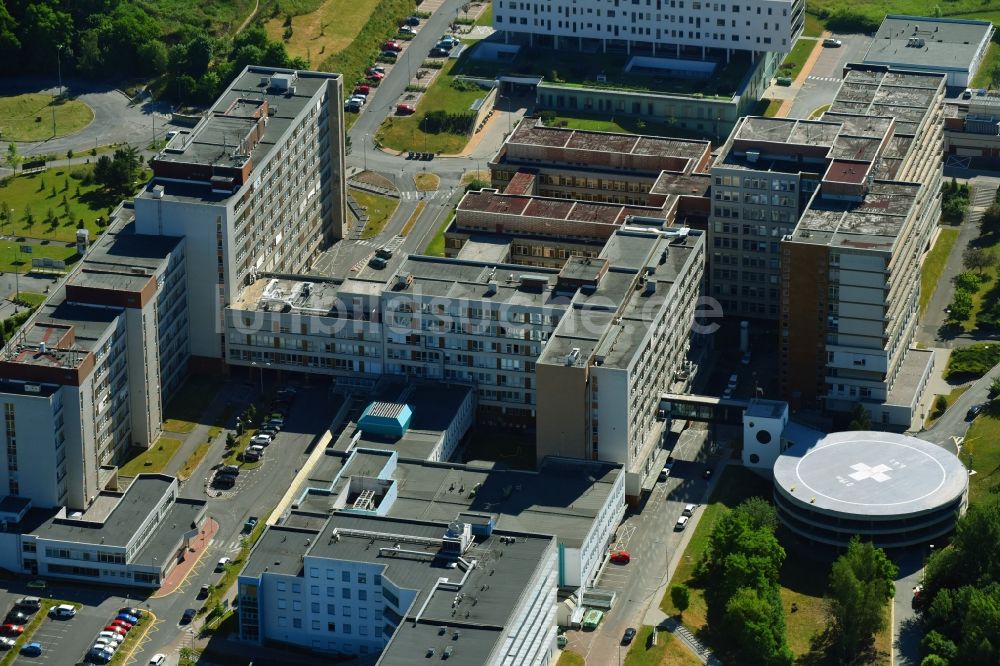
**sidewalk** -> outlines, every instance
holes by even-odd
[[[220,525],[215,520],[209,517],[206,521],[199,535],[191,542],[183,560],[172,569],[163,580],[161,587],[150,597],[159,598],[167,596],[176,591],[186,579],[205,551],[218,531]]]
[[[782,104],[775,114],[775,117],[787,117],[790,112],[799,91],[811,72],[822,52],[822,40],[830,36],[829,31],[824,31],[819,38],[815,38],[816,42],[814,47],[795,80],[790,87],[779,87],[775,82],[765,93],[765,97],[782,100]],[[801,39],[815,39],[805,37]]]

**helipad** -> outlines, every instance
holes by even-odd
[[[774,495],[780,518],[789,529],[810,540],[839,545],[845,544],[856,533],[883,546],[900,546],[929,541],[951,531],[957,518],[965,509],[969,474],[957,457],[942,448],[916,438],[883,432],[851,431],[828,434],[812,448],[791,446],[776,461],[774,469]]]

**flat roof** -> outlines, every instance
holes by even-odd
[[[812,447],[793,445],[778,458],[774,467],[774,487],[791,501],[823,512],[849,517],[880,516],[884,517],[916,515],[933,511],[960,498],[968,487],[968,471],[958,458],[943,448],[920,439],[887,432],[849,431],[828,434]]]
[[[899,233],[915,206],[920,185],[916,183],[874,181],[860,201],[815,196],[809,207],[803,214],[792,235],[793,242],[828,245],[834,247],[875,250],[891,252],[897,241]]]
[[[113,507],[108,510],[107,501],[96,501],[92,508],[94,515],[89,510],[78,518],[62,518],[55,516],[32,533],[36,538],[53,540],[125,547],[134,536],[142,523],[175,483],[175,478],[161,474],[138,474],[124,493],[101,492],[100,497],[113,501]]]
[[[595,202],[529,195],[514,195],[501,193],[494,190],[485,189],[466,192],[458,205],[458,214],[468,211],[509,215],[518,217],[592,224],[619,226],[625,222],[628,216],[638,216],[668,220],[671,206],[671,196],[663,206],[644,206],[602,202]],[[599,232],[595,231],[595,235],[607,237],[611,231]]]
[[[569,150],[581,150],[621,154],[629,154],[647,156],[698,159],[711,149],[711,141],[661,137],[655,136],[550,127],[544,126],[541,121],[528,118],[519,123],[507,143],[561,148]]]
[[[895,119],[894,134],[914,134],[922,121],[931,111],[934,101],[945,82],[945,75],[922,72],[913,72],[892,70],[888,71],[875,67],[866,69],[864,65],[850,65],[828,113],[870,116],[887,116]]]
[[[459,513],[470,511],[493,515],[499,529],[555,535],[565,547],[579,547],[593,526],[593,522],[607,502],[621,470],[619,466],[604,462],[552,458],[546,459],[538,472],[486,468],[454,463],[437,463],[400,456],[391,477],[396,481],[397,497],[389,508],[388,515],[397,518],[446,522],[454,520]],[[296,492],[298,496],[310,488],[322,491],[308,494],[299,509],[320,514],[327,513],[341,492],[347,492],[346,479],[352,476],[377,477],[390,460],[385,452],[356,449],[349,454],[328,450]],[[334,487],[333,482],[339,473],[341,481]]]
[[[970,71],[980,50],[987,45],[994,28],[992,22],[965,19],[922,17],[902,15],[887,15],[883,21],[864,58],[864,63],[904,67],[924,68],[933,71],[947,70]]]

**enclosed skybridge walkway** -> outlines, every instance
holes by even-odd
[[[741,426],[743,413],[747,408],[748,402],[744,400],[697,395],[661,393],[658,416],[671,419],[681,419],[707,422],[716,424]]]

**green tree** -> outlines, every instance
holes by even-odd
[[[949,306],[949,319],[956,321],[966,321],[971,315],[973,305],[972,294],[966,290],[961,289],[957,289],[954,294],[952,303]]]
[[[984,213],[980,221],[980,234],[987,235],[1000,232],[1000,202],[995,202],[988,207]],[[1000,195],[1000,189],[998,189],[998,195]]]
[[[74,156],[74,152],[71,148],[66,151],[66,156],[68,164],[67,167],[71,166],[71,160],[72,160]]]
[[[785,626],[783,612],[776,588],[767,588],[763,595],[755,589],[747,588],[739,588],[726,605],[725,612],[721,626],[722,632],[738,651],[742,663],[766,666],[782,666],[791,664],[794,659],[785,639]]]
[[[154,75],[160,75],[167,71],[168,61],[168,49],[161,39],[157,39],[143,44],[138,47],[138,57],[144,70],[148,73]]]
[[[939,395],[935,402],[935,410],[936,414],[941,415],[946,411],[948,407],[948,403],[947,398],[943,395]]]
[[[16,143],[12,141],[8,143],[6,158],[6,162],[16,174],[18,168],[24,159],[20,154]]]
[[[949,663],[957,656],[958,649],[954,642],[947,638],[936,630],[930,630],[924,637],[921,642],[921,649],[922,653],[928,656],[935,656],[944,660],[945,665]]]
[[[864,407],[861,403],[857,403],[851,414],[852,418],[848,426],[848,430],[870,430],[872,425],[870,412],[864,408]]]
[[[997,264],[997,259],[996,255],[987,249],[979,247],[969,246],[964,252],[962,258],[964,267],[969,270],[974,270],[980,273],[985,269]]]
[[[843,661],[852,658],[881,631],[887,626],[888,618],[886,606],[895,594],[894,581],[898,569],[882,550],[853,537],[846,552],[833,563],[829,579],[828,599],[829,605],[829,624],[833,628],[835,649]]]
[[[950,662],[947,660],[937,655],[932,654],[925,657],[921,662],[921,666],[950,666]]]
[[[690,592],[688,587],[682,584],[672,586],[671,591],[671,600],[675,608],[677,608],[679,615],[683,616],[684,611],[686,611],[690,603]]]

